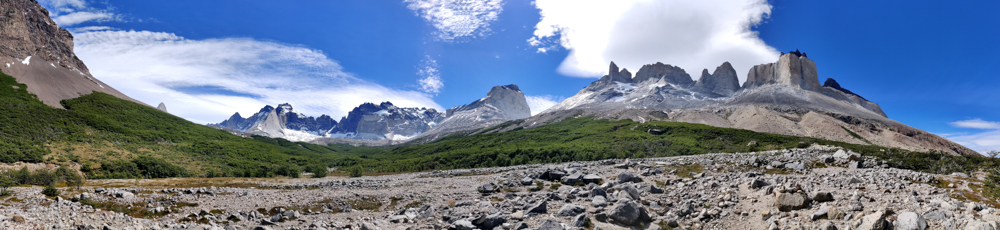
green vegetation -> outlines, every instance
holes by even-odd
[[[17,83],[13,77],[0,73],[0,129],[0,162],[11,163],[20,161],[36,163],[45,161],[64,165],[69,161],[84,164],[82,170],[91,178],[156,178],[186,176],[210,176],[263,177],[281,176],[298,177],[303,167],[311,167],[314,174],[330,165],[322,154],[335,152],[331,148],[316,145],[302,146],[293,142],[296,148],[287,147],[288,141],[265,138],[245,139],[220,130],[193,123],[150,107],[97,92],[60,102],[65,109],[52,108],[42,103],[33,95],[28,93],[26,85]]]
[[[59,195],[61,193],[52,185],[48,185],[43,189],[41,193],[44,195],[51,197],[54,197]]]
[[[853,137],[866,143],[870,145],[872,145],[872,143],[864,138],[862,137],[858,134],[850,130],[845,127],[841,126],[842,129],[847,132]]]

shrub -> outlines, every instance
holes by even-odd
[[[348,169],[350,178],[351,177],[360,177],[363,175],[361,166],[355,166]]]
[[[143,176],[150,178],[158,178],[177,177],[184,176],[186,173],[184,169],[178,166],[169,163],[161,159],[145,156],[139,156],[131,161],[137,168]]]
[[[41,193],[44,195],[51,197],[54,197],[59,195],[60,194],[58,190],[53,186],[52,185],[48,185],[43,189]]]
[[[328,174],[328,168],[323,165],[316,164],[308,167],[308,171],[313,174],[312,178],[322,178],[327,176]]]

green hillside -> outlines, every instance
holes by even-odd
[[[326,168],[314,166],[325,164],[318,151],[297,151],[252,139],[245,139],[220,130],[193,123],[150,107],[124,100],[102,93],[94,93],[60,102],[66,109],[55,109],[43,104],[27,91],[26,85],[17,83],[13,77],[0,72],[0,106],[0,162],[9,163],[20,161],[29,162],[50,162],[60,164],[78,163],[83,165],[81,171],[87,172],[91,178],[114,178],[192,176],[208,175],[217,176],[266,177],[281,175],[296,176],[302,168]]]
[[[742,152],[805,147],[814,143],[840,146],[885,160],[895,167],[934,172],[968,171],[1000,165],[995,159],[953,156],[937,153],[920,153],[868,145],[857,145],[811,138],[780,135],[678,122],[647,122],[596,120],[589,118],[573,118],[531,129],[474,135],[456,134],[425,144],[409,144],[381,147],[357,147],[344,144],[325,146],[265,137],[242,138],[220,130],[193,123],[150,107],[100,93],[95,93],[60,102],[66,109],[55,109],[42,104],[11,76],[0,75],[0,125],[0,162],[45,162],[63,165],[82,165],[81,170],[91,178],[152,178],[188,176],[199,177],[248,177],[297,176],[304,171],[324,175],[328,166],[367,172],[404,172],[592,160],[690,155],[714,152]],[[512,121],[490,129],[507,126],[521,121]]]

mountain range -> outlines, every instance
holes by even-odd
[[[412,108],[398,107],[389,102],[383,102],[379,104],[365,103],[355,108],[338,121],[325,114],[315,118],[294,111],[291,104],[285,103],[274,107],[267,105],[258,112],[247,118],[242,117],[238,112],[226,120],[209,126],[250,134],[284,138],[296,141],[309,141],[332,143],[340,139],[371,141],[375,144],[388,144],[406,141],[418,136],[447,134],[455,132],[481,128],[514,119],[522,119],[530,116],[530,111],[525,96],[516,85],[494,86],[485,97],[468,104],[452,108],[443,113],[431,108]]]

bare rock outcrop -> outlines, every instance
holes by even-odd
[[[74,98],[94,92],[101,92],[138,103],[145,104],[131,98],[92,76],[86,66],[73,52],[73,36],[66,30],[58,26],[49,16],[49,12],[33,0],[2,0],[0,4],[0,66],[4,73],[14,77],[17,81],[28,86],[28,91],[37,96],[44,104],[57,108],[62,108],[61,100]]]
[[[633,81],[637,83],[643,82],[651,79],[656,80],[663,79],[667,82],[682,86],[688,86],[695,83],[686,71],[678,67],[657,62],[658,63],[643,65],[638,71]]]
[[[708,74],[708,69],[703,70],[702,75],[695,84],[695,89],[705,93],[712,93],[724,96],[730,96],[741,89],[739,83],[736,71],[729,62],[724,62],[722,65],[718,66],[712,74]]]
[[[794,51],[793,53],[783,54],[776,63],[772,63],[757,65],[751,68],[747,76],[747,80],[744,84],[742,88],[749,89],[771,84],[778,84],[790,87],[806,90],[817,91],[822,87],[818,81],[816,66],[815,62],[803,55],[797,55]]]

